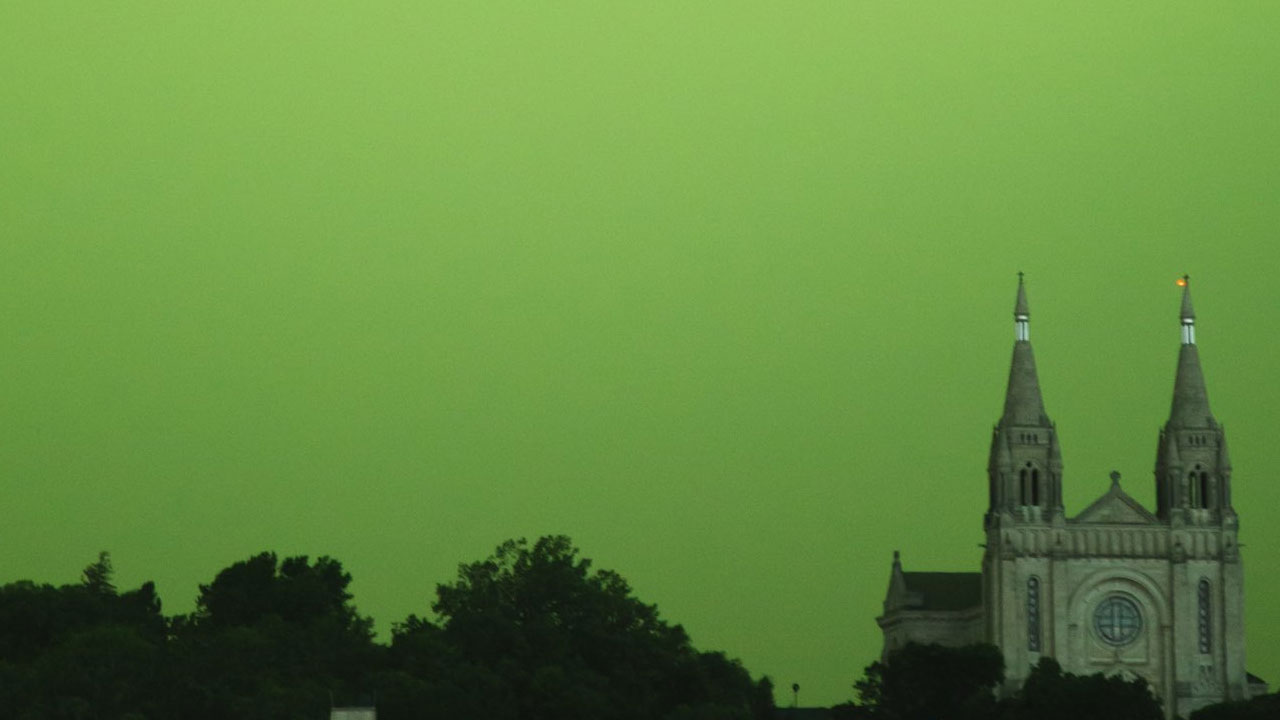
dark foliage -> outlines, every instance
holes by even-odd
[[[1205,707],[1192,713],[1189,720],[1275,720],[1280,717],[1280,693],[1274,693],[1242,701],[1221,703]]]
[[[994,690],[1004,678],[1003,657],[995,646],[980,644],[958,648],[911,643],[890,654],[887,663],[876,662],[866,668],[865,677],[855,685],[860,701],[858,708],[841,708],[846,717],[875,718],[879,720],[932,720],[939,718],[962,720],[994,717],[996,710]]]
[[[1100,674],[1078,675],[1063,672],[1058,662],[1051,658],[1043,658],[1033,669],[1020,692],[1008,704],[1007,717],[1013,720],[1075,720],[1079,718],[1091,718],[1097,720],[1160,720],[1164,715],[1159,703],[1144,680],[1140,679],[1127,680],[1121,677]]]
[[[1008,720],[1159,720],[1164,717],[1160,706],[1145,681],[1098,674],[1083,676],[1063,672],[1055,660],[1045,657],[1032,671],[1023,686],[1014,696],[997,702],[993,691],[1004,679],[1003,659],[998,649],[990,645],[975,645],[959,648],[912,644],[890,654],[887,663],[876,662],[866,668],[865,677],[855,684],[860,701],[832,708],[833,717],[855,720],[973,720],[993,718]]]
[[[117,720],[326,717],[329,704],[369,704],[376,695],[379,717],[385,720],[436,717],[537,720],[541,718],[744,720],[772,716],[772,686],[766,678],[754,683],[738,661],[692,648],[683,629],[660,620],[656,608],[638,601],[619,574],[591,568],[566,537],[547,537],[530,546],[522,540],[505,542],[489,559],[460,566],[458,580],[437,589],[437,622],[412,616],[394,625],[390,646],[373,643],[370,620],[357,614],[347,589],[352,579],[335,559],[258,555],[226,568],[200,590],[195,613],[165,619],[152,583],[121,594],[112,582],[111,558],[105,553],[85,569],[81,584],[58,587],[22,582],[0,587],[0,718]]]
[[[83,584],[58,587],[21,582],[0,587],[0,717],[23,718],[118,718],[147,710],[160,683],[166,628],[159,599],[151,582],[130,592],[118,593],[111,581],[110,557],[102,552],[96,562],[85,568]]]
[[[655,606],[638,601],[621,575],[608,570],[593,570],[566,536],[543,537],[530,547],[524,540],[503,542],[489,559],[461,566],[455,583],[439,586],[434,609],[441,619],[440,640],[457,651],[462,666],[484,674],[511,700],[514,716],[534,720],[541,718],[748,718],[766,713],[772,708],[771,689],[756,688],[741,665],[717,653],[700,653],[693,649],[683,628],[661,621]]]
[[[330,691],[345,695],[361,692],[367,672],[379,662],[378,649],[372,642],[372,620],[358,616],[347,590],[351,578],[337,561],[323,556],[311,564],[305,556],[288,558],[279,563],[274,553],[263,553],[222,570],[210,585],[201,585],[195,614],[172,620],[172,637],[166,649],[174,670],[165,689],[167,716],[190,718],[272,718],[300,716],[323,717],[327,712]]]

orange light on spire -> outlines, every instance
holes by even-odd
[[[1180,277],[1176,281],[1176,285],[1184,287],[1187,285],[1187,279],[1184,277]]]

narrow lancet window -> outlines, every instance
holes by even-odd
[[[1189,506],[1192,508],[1200,508],[1200,485],[1197,476],[1195,472],[1190,472],[1188,477]]]
[[[1040,587],[1038,578],[1030,577],[1027,583],[1027,613],[1028,651],[1039,652],[1041,648],[1040,597],[1039,591]]]
[[[1031,472],[1031,504],[1036,506],[1040,505],[1039,494],[1039,488],[1038,469],[1033,469]]]
[[[1208,475],[1205,471],[1199,474],[1199,485],[1200,507],[1204,508],[1208,508],[1210,505],[1209,499],[1210,497]]]
[[[1209,654],[1212,650],[1211,637],[1210,592],[1210,583],[1203,579],[1199,582],[1198,591],[1199,653]]]

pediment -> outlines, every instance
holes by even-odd
[[[1139,503],[1121,489],[1118,483],[1114,483],[1109,491],[1089,506],[1072,520],[1077,523],[1122,524],[1153,524],[1159,521]]]

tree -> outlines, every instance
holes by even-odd
[[[1163,713],[1148,684],[1140,678],[1130,680],[1117,676],[1107,676],[1100,673],[1084,676],[1063,672],[1058,662],[1052,658],[1043,658],[1032,670],[1020,691],[1010,702],[1008,717],[1012,720],[1075,720],[1079,718],[1090,718],[1094,720],[1161,720]]]
[[[1274,693],[1253,698],[1247,701],[1239,701],[1219,703],[1202,708],[1192,713],[1189,720],[1273,720],[1280,717],[1280,693]]]
[[[119,717],[148,708],[161,688],[160,676],[166,625],[153,584],[149,582],[134,590],[119,593],[111,581],[112,571],[108,552],[103,552],[84,570],[81,583],[57,587],[20,581],[0,588],[0,716],[22,718]]]
[[[288,623],[304,624],[325,619],[351,630],[368,632],[372,622],[359,617],[351,603],[352,595],[346,590],[352,579],[337,560],[321,556],[312,565],[306,556],[289,557],[279,564],[275,553],[264,552],[245,561],[237,562],[221,571],[209,585],[201,585],[194,621],[199,624],[218,626],[252,625],[269,616],[274,616]]]
[[[889,655],[886,663],[875,662],[866,668],[864,678],[855,684],[860,702],[861,716],[889,720],[932,720],[936,718],[966,719],[989,718],[997,711],[994,690],[1004,678],[1003,656],[995,645],[979,644],[958,648],[910,643]]]
[[[152,709],[160,689],[163,647],[133,628],[116,624],[104,624],[73,633],[41,655],[33,667],[30,682],[34,693],[33,715],[39,717],[59,717],[57,708],[86,706],[94,711],[87,717],[116,718],[126,713]]]
[[[0,587],[0,717],[22,720],[182,718],[192,720],[322,717],[333,700],[377,697],[380,718],[406,720],[424,717],[472,717],[493,720],[763,720],[772,714],[772,687],[766,677],[755,684],[740,663],[720,653],[694,650],[682,628],[662,621],[655,606],[638,601],[620,574],[593,569],[566,537],[547,537],[530,546],[525,540],[506,542],[488,559],[460,566],[457,581],[437,587],[437,622],[412,616],[393,626],[390,648],[372,643],[371,620],[358,615],[348,588],[352,578],[334,558],[285,557],[265,552],[228,566],[200,588],[195,613],[165,619],[153,583],[119,593],[113,584],[110,557],[105,551],[85,569],[80,583],[58,587],[21,582]]]
[[[195,614],[173,619],[168,652],[173,668],[167,687],[164,716],[193,719],[230,717],[259,718],[321,716],[328,707],[330,692],[340,696],[359,695],[380,662],[380,651],[372,642],[372,620],[359,616],[347,590],[351,578],[338,561],[324,556],[311,563],[306,556],[290,557],[280,562],[274,553],[264,552],[221,570],[209,585],[201,585]]]
[[[113,573],[113,569],[108,551],[100,551],[96,562],[91,564],[84,569],[82,575],[82,584],[92,592],[102,594],[114,595],[117,591],[111,580]]]
[[[128,626],[152,642],[161,642],[165,633],[165,621],[161,613],[161,605],[153,583],[147,582],[134,590],[118,593],[110,581],[111,571],[108,553],[103,552],[97,561],[86,568],[83,581],[79,584],[57,587],[21,581],[0,587],[0,659],[25,664],[76,632],[108,624]]]
[[[566,536],[547,536],[531,545],[523,539],[503,542],[488,559],[460,566],[457,581],[439,586],[433,609],[440,618],[439,638],[476,677],[496,678],[515,704],[514,715],[531,720],[543,718],[746,718],[772,711],[771,696],[766,708],[759,689],[742,666],[718,653],[700,653],[693,649],[682,627],[662,621],[655,606],[639,601],[618,572],[594,569]]]
[[[378,694],[379,716],[388,720],[407,720],[430,716],[468,718],[489,718],[493,720],[516,720],[518,704],[507,678],[473,659],[447,641],[442,630],[432,622],[411,615],[403,622],[393,624],[391,644],[383,670],[372,680]]]

